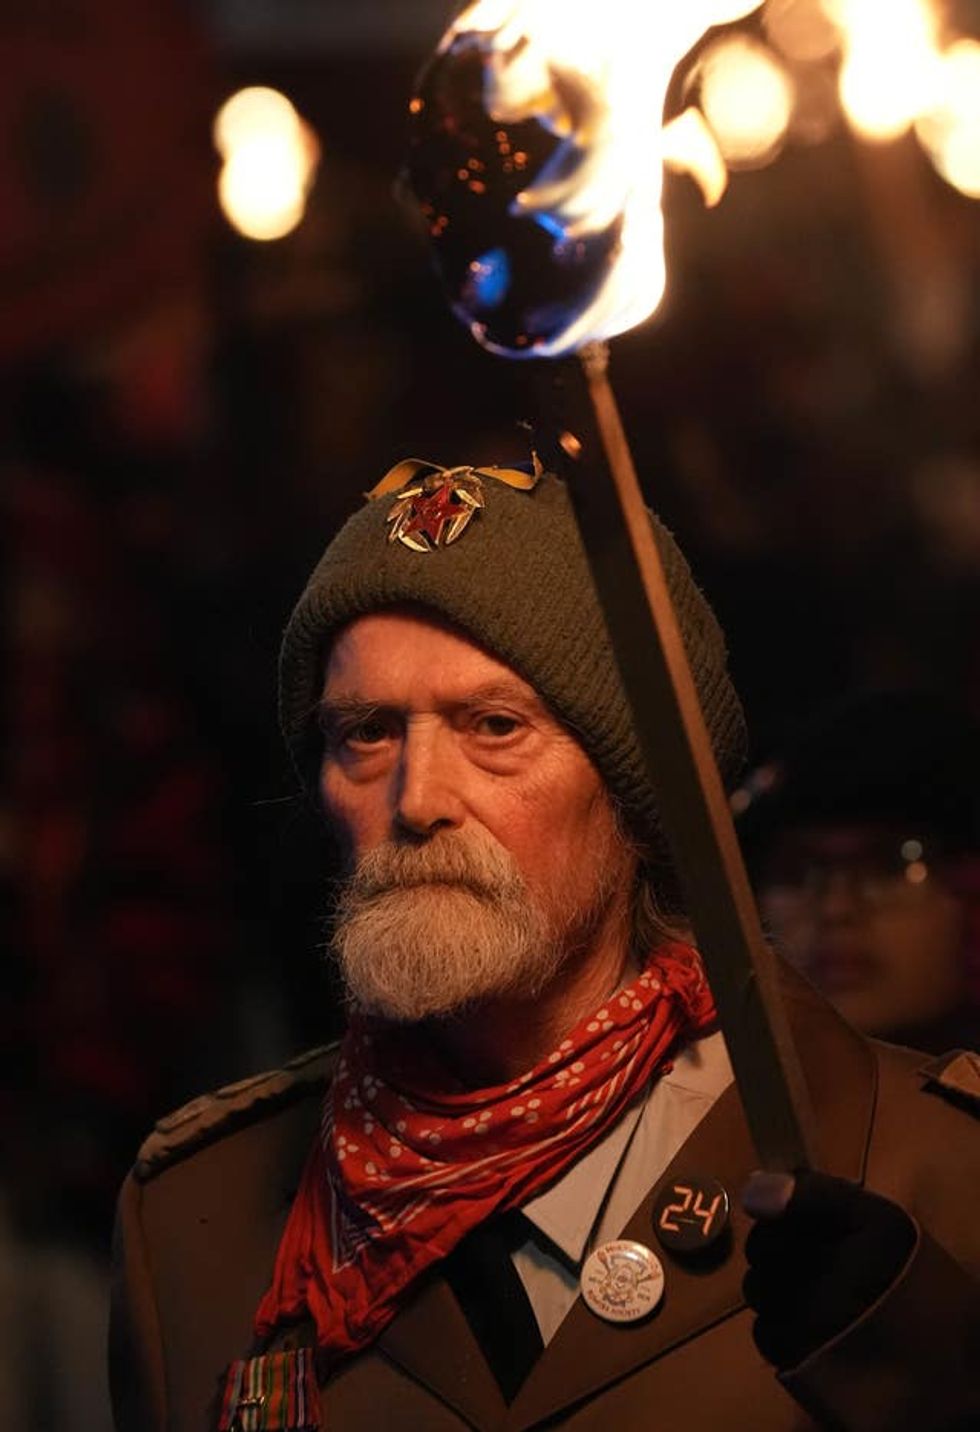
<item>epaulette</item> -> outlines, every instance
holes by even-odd
[[[976,1114],[980,1114],[980,1054],[971,1051],[955,1050],[943,1054],[920,1068],[919,1073],[924,1079],[927,1087]]]
[[[249,1077],[197,1097],[159,1120],[140,1148],[134,1168],[134,1175],[139,1182],[147,1182],[169,1167],[222,1136],[292,1103],[329,1083],[338,1057],[335,1044],[313,1049],[293,1058],[280,1068]]]

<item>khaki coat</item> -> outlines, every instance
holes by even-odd
[[[463,1432],[517,1432],[560,1427],[575,1432],[681,1429],[685,1432],[798,1432],[816,1426],[883,1432],[980,1428],[980,1071],[967,1061],[925,1065],[923,1055],[863,1040],[808,987],[794,977],[786,993],[791,1022],[816,1109],[822,1168],[872,1188],[904,1205],[920,1227],[919,1243],[902,1275],[874,1308],[790,1374],[780,1378],[757,1353],[741,1288],[747,1227],[736,1196],[756,1162],[735,1087],[720,1097],[640,1206],[623,1235],[652,1244],[651,1205],[661,1185],[695,1171],[720,1179],[734,1197],[731,1252],[708,1272],[663,1254],[667,1291],[658,1312],[641,1325],[602,1323],[579,1298],[509,1407],[446,1281],[434,1271],[371,1348],[336,1370],[321,1387],[321,1425],[325,1432]],[[323,1051],[282,1070],[206,1097],[159,1124],[120,1194],[111,1336],[111,1371],[118,1432],[210,1432],[228,1362],[256,1352],[250,1323],[269,1281],[278,1242],[316,1126],[333,1056]]]

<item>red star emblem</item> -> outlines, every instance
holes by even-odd
[[[459,514],[462,504],[456,493],[452,480],[446,478],[433,493],[421,495],[412,502],[411,513],[403,529],[403,534],[418,532],[428,537],[435,546],[440,545],[444,528],[451,519]]]
[[[388,541],[399,541],[417,551],[428,552],[450,544],[460,536],[477,510],[484,506],[481,483],[470,468],[431,473],[421,482],[413,483],[399,492],[386,520],[390,526]]]

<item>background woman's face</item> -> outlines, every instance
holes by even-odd
[[[840,826],[803,827],[784,833],[774,849],[760,880],[760,908],[779,949],[859,1028],[868,1033],[886,1035],[935,1021],[951,1012],[963,996],[962,948],[964,933],[964,910],[943,881],[940,862],[931,859],[927,836],[886,826]]]

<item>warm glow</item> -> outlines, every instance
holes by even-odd
[[[570,167],[548,164],[514,201],[517,207],[559,227],[569,239],[600,233],[622,216],[620,247],[608,276],[588,308],[550,342],[538,344],[528,356],[553,356],[629,329],[649,316],[660,302],[665,284],[661,203],[663,167],[660,137],[665,96],[675,67],[710,26],[737,20],[757,8],[758,0],[687,0],[681,4],[639,4],[628,0],[476,0],[457,17],[439,45],[443,54],[459,35],[474,32],[490,37],[495,61],[485,80],[485,101],[492,116],[502,124],[542,116],[558,135],[569,137],[586,160]],[[567,104],[568,89],[574,89],[578,103],[571,111]],[[478,325],[473,334],[484,341]]]
[[[215,147],[224,158],[229,158],[234,149],[271,134],[299,134],[301,120],[291,101],[282,93],[269,87],[253,86],[238,91],[223,104],[214,120],[212,134]]]
[[[767,37],[789,59],[802,63],[813,63],[829,58],[838,47],[838,32],[817,0],[768,0],[763,13],[763,21]]]
[[[275,139],[254,143],[235,151],[223,167],[219,180],[219,197],[223,211],[236,229],[247,237],[259,240],[271,240],[284,236],[298,225],[305,211],[304,171],[292,150]]]
[[[700,110],[690,107],[664,126],[662,139],[664,164],[674,172],[689,174],[699,186],[706,206],[712,207],[720,201],[727,187],[728,171],[717,141]]]
[[[265,241],[280,238],[292,231],[304,216],[307,196],[319,157],[318,141],[286,96],[266,87],[252,87],[236,93],[223,105],[214,122],[213,141],[225,160],[218,182],[219,202],[229,222],[245,237]]]
[[[969,197],[980,198],[980,42],[964,39],[953,44],[941,57],[940,102],[916,123],[916,132],[938,171],[950,184]]]
[[[791,80],[774,54],[765,46],[744,35],[719,40],[704,52],[699,62],[701,105],[722,154],[730,166],[745,168],[763,165],[773,158],[784,141],[793,111],[794,91]]]
[[[928,0],[822,0],[825,8],[840,30],[844,54],[839,83],[841,102],[851,126],[864,138],[877,141],[893,140],[907,131],[918,117],[932,109],[941,90],[941,61],[937,50],[936,19]]]

